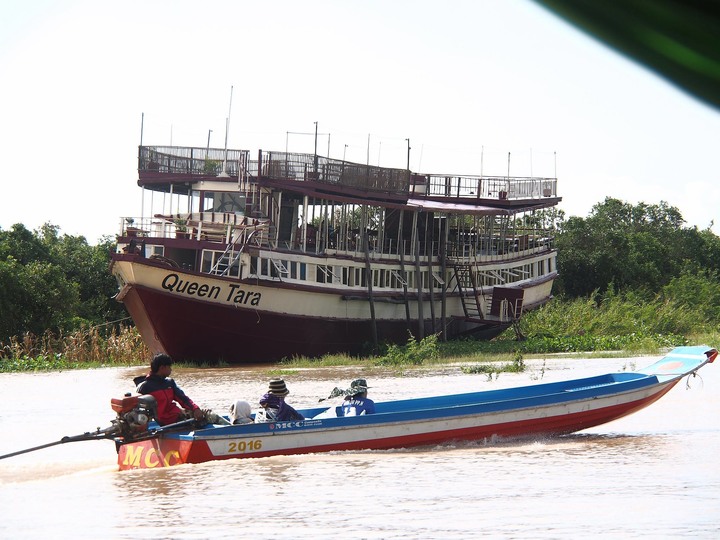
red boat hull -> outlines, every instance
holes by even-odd
[[[176,359],[192,361],[223,361],[229,363],[258,363],[300,356],[315,357],[333,353],[359,354],[372,343],[372,323],[368,320],[342,320],[274,313],[213,304],[172,295],[135,285],[127,291],[123,300],[143,339],[153,353],[164,352]],[[409,337],[407,323],[403,320],[383,320],[377,324],[377,335],[379,342],[404,343]],[[503,331],[507,326],[489,324],[486,329],[474,334],[484,338],[491,338]],[[419,335],[416,327],[411,327],[412,335]]]

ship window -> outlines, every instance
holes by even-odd
[[[203,207],[199,210],[206,212],[231,213],[235,213],[242,214],[245,209],[245,199],[243,195],[237,193],[204,191],[203,194]]]
[[[328,267],[325,265],[316,265],[316,282],[321,283],[325,283],[330,281],[329,276]]]
[[[406,281],[406,278],[404,278],[400,271],[390,271],[391,275],[390,286],[392,288],[401,288],[403,284],[403,281]]]
[[[201,272],[208,273],[210,272],[212,265],[212,261],[214,257],[214,251],[209,251],[203,250],[202,255]]]
[[[164,256],[164,246],[152,245],[154,246],[150,246],[150,250],[151,250],[150,256]]]

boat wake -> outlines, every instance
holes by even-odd
[[[63,462],[42,462],[32,464],[28,463],[12,467],[0,467],[0,485],[4,485],[46,481],[58,478],[71,477],[90,476],[101,474],[116,473],[118,469],[115,463],[108,464],[107,458],[90,461],[80,461],[71,463]]]

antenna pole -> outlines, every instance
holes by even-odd
[[[230,120],[232,103],[233,87],[231,84],[230,100],[229,103],[228,117],[226,119],[225,142],[225,148],[223,164],[222,172],[217,176],[228,177],[227,170],[228,143],[229,124]]]

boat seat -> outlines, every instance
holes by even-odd
[[[341,416],[341,412],[342,408],[340,405],[335,407],[330,407],[324,411],[312,417],[314,419],[335,418]]]
[[[255,414],[254,423],[266,423],[275,421],[279,409],[269,407],[265,408],[261,407]]]

